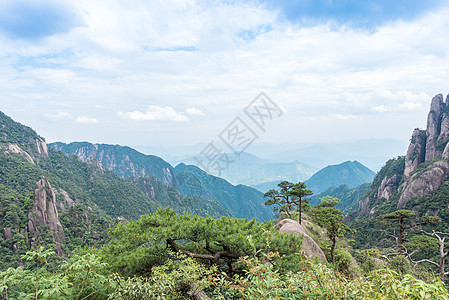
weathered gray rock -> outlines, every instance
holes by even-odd
[[[386,175],[380,184],[377,195],[377,199],[384,198],[389,201],[391,195],[393,191],[397,189],[398,185],[398,177],[396,174],[389,178]]]
[[[64,189],[60,188],[58,192],[60,194],[64,196],[64,200],[63,202],[59,202],[59,205],[62,211],[65,212],[66,210],[66,208],[68,208],[72,207],[75,203],[76,202],[72,199],[70,197],[66,191]],[[56,194],[56,191],[55,192]]]
[[[301,248],[305,253],[307,257],[317,258],[323,261],[327,261],[323,251],[313,239],[306,233],[306,229],[304,225],[298,223],[300,222],[290,219],[284,219],[276,224],[276,227],[280,227],[279,233],[288,233],[293,234],[297,236],[303,235],[303,240]]]
[[[32,157],[25,151],[18,146],[19,145],[13,144],[8,144],[7,149],[9,151],[16,154],[19,154],[29,162],[29,163],[34,164],[36,164],[35,163]]]
[[[106,169],[104,167],[101,163],[101,162],[96,159],[92,157],[88,157],[85,161],[85,163],[91,165],[95,167],[95,174],[104,174],[106,173]]]
[[[41,233],[38,228],[48,228],[51,232],[57,249],[56,250],[58,255],[63,255],[61,244],[65,239],[64,231],[58,217],[58,214],[56,206],[56,196],[49,182],[44,177],[41,180],[37,182],[34,193],[34,200],[32,209],[28,216],[28,230],[31,240],[36,240]]]
[[[417,168],[419,164],[423,163],[425,161],[426,145],[426,131],[422,130],[419,130],[419,128],[415,128],[412,134],[411,141],[407,151],[405,161],[404,178],[408,178]]]
[[[7,240],[10,240],[11,241],[13,237],[12,228],[4,228],[3,231],[4,238]]]
[[[449,138],[449,115],[444,113],[442,116],[442,120],[441,122],[439,135],[437,141],[437,146],[439,145],[446,144]]]
[[[420,196],[429,194],[435,191],[440,188],[444,181],[448,179],[449,175],[449,164],[445,161],[436,161],[429,166],[424,172],[415,174],[410,177],[405,184],[396,209],[402,209],[405,205],[408,200],[416,196]]]
[[[426,148],[425,161],[429,161],[436,157],[441,155],[441,151],[437,150],[437,146],[438,136],[440,132],[441,126],[442,114],[444,110],[445,104],[444,106],[443,98],[442,94],[438,94],[432,99],[430,111],[428,115],[427,122],[426,137]]]
[[[358,210],[361,216],[362,215],[367,215],[369,212],[369,205],[370,199],[371,198],[367,197],[364,199],[359,201],[359,206]]]
[[[449,143],[447,144],[446,145],[442,154],[442,157],[446,159],[449,159]]]
[[[38,153],[45,158],[47,158],[49,154],[48,149],[48,147],[45,141],[41,139],[39,139],[35,141],[37,150]]]

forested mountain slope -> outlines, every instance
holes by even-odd
[[[130,182],[139,183],[139,188],[145,190],[141,183],[150,181],[140,179],[140,177],[153,176],[170,187],[178,190],[183,195],[195,198],[184,198],[201,211],[205,205],[210,208],[213,215],[217,213],[224,213],[223,207],[229,213],[240,218],[255,218],[259,221],[271,220],[274,216],[272,210],[264,205],[263,193],[252,188],[242,185],[232,185],[227,181],[209,174],[194,166],[181,164],[174,168],[162,159],[156,156],[143,154],[131,148],[116,145],[94,144],[84,142],[80,143],[76,142],[70,144],[58,143],[49,144],[54,148],[69,154],[75,154],[83,161],[94,158],[98,159],[105,168],[123,178],[134,177]],[[177,202],[172,199],[169,203],[173,204]],[[218,202],[221,208],[215,207]],[[167,191],[165,195],[173,195]],[[206,198],[210,202],[204,202]],[[181,207],[187,208],[186,204]]]
[[[16,264],[20,262],[20,256],[32,247],[43,245],[54,247],[60,256],[69,253],[73,247],[102,243],[107,236],[109,226],[126,219],[135,219],[169,205],[181,212],[186,211],[205,216],[209,215],[218,216],[230,214],[216,202],[197,197],[192,201],[191,197],[183,196],[155,178],[151,180],[137,184],[129,180],[124,180],[105,168],[95,159],[87,157],[84,163],[74,155],[68,155],[48,147],[44,139],[38,135],[32,129],[17,122],[0,112],[0,233],[2,264]],[[154,192],[148,193],[144,192],[142,186]],[[197,205],[191,205],[194,200]]]

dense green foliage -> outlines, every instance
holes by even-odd
[[[346,185],[341,185],[337,187],[331,187],[325,191],[317,195],[313,195],[308,203],[313,206],[314,206],[320,203],[320,199],[329,196],[338,198],[341,201],[335,206],[340,210],[345,213],[356,210],[358,207],[358,202],[368,190],[370,187],[371,183],[365,183],[354,188],[350,188]]]
[[[0,299],[191,299],[196,295],[207,295],[213,299],[380,299],[449,299],[446,287],[422,265],[415,267],[405,256],[390,249],[381,249],[374,258],[366,251],[351,251],[351,240],[345,239],[342,233],[348,229],[343,222],[343,215],[336,207],[336,199],[329,197],[306,213],[308,218],[303,225],[333,264],[307,259],[301,249],[303,237],[279,233],[272,222],[259,223],[254,219],[239,219],[225,215],[229,212],[238,216],[256,216],[257,220],[270,220],[274,215],[264,204],[263,194],[244,186],[234,186],[223,180],[209,175],[194,166],[180,165],[174,170],[157,157],[151,166],[152,157],[143,156],[129,148],[117,146],[102,146],[106,168],[95,159],[87,159],[84,164],[77,156],[50,149],[47,156],[44,140],[32,131],[0,113]],[[56,206],[65,237],[61,242],[64,256],[54,255],[60,244],[46,225],[37,224],[39,235],[29,229],[29,216],[34,204],[35,183],[44,176],[50,182],[56,195]],[[404,241],[404,248],[416,250],[414,258],[438,259],[438,243],[433,235],[413,232]],[[360,225],[356,233],[356,245],[369,246],[382,236],[372,219],[356,219],[352,224]],[[408,203],[421,215],[431,213],[441,205],[446,204],[449,187],[445,184],[440,191],[428,197],[429,204],[421,205],[414,198]],[[403,170],[403,157],[388,162],[375,180],[376,185],[386,176],[399,175]],[[374,216],[384,213],[388,219],[399,195],[393,194],[390,200],[376,199]],[[304,185],[291,185],[284,195],[301,198],[310,194]],[[116,175],[127,177],[143,171],[156,174],[125,180]],[[355,192],[342,187],[333,192],[347,193],[350,200]],[[75,151],[98,151],[87,144]],[[127,161],[136,161],[140,167],[127,169]],[[116,161],[124,161],[120,168],[108,170]],[[377,192],[375,187],[365,193],[371,196]],[[350,253],[354,255],[360,267],[359,271]],[[439,245],[447,251],[448,244],[444,242]],[[418,171],[424,171],[427,165],[422,165]]]
[[[271,220],[274,216],[263,204],[263,194],[254,189],[243,185],[235,186],[223,179],[208,174],[195,166],[188,166],[181,164],[175,168],[157,156],[143,154],[131,148],[117,145],[93,144],[86,142],[75,142],[70,144],[60,143],[54,143],[49,146],[68,154],[74,154],[84,161],[90,158],[98,159],[104,167],[122,178],[128,178],[147,194],[147,189],[140,178],[146,175],[153,176],[160,182],[155,185],[166,184],[165,192],[157,188],[162,193],[156,194],[158,202],[163,207],[170,206],[181,211],[194,212],[203,215],[224,215],[229,213],[237,217],[248,218],[255,218],[259,221]],[[175,188],[184,196],[190,196],[181,200],[174,201],[174,191],[168,188]],[[186,204],[197,201],[197,205],[190,207]]]
[[[182,194],[191,196],[198,195],[210,200],[217,200],[223,208],[230,212],[234,216],[240,218],[251,218],[255,217],[257,221],[265,221],[274,219],[274,215],[270,208],[264,205],[265,200],[262,193],[252,188],[242,185],[235,186],[221,178],[210,175],[197,167],[192,165],[178,164],[175,169],[177,174],[176,176],[179,182],[179,190]]]
[[[335,207],[340,201],[338,198],[328,196],[320,200],[322,202],[313,208],[313,217],[314,223],[320,226],[326,230],[328,237],[330,241],[330,259],[335,266],[335,251],[337,239],[338,237],[342,237],[345,232],[349,231],[349,227],[348,227],[343,223],[344,217],[341,211]]]
[[[59,220],[63,227],[65,239],[62,243],[65,253],[70,253],[74,248],[87,245],[99,245],[108,242],[107,232],[109,227],[117,223],[119,218],[136,219],[142,215],[156,211],[160,207],[172,205],[181,212],[186,211],[203,215],[224,215],[228,213],[218,203],[197,197],[180,196],[177,192],[155,179],[145,185],[145,189],[153,188],[154,194],[150,195],[142,191],[138,183],[120,178],[112,172],[107,170],[95,160],[91,159],[83,163],[74,155],[68,155],[50,148],[46,153],[44,139],[38,136],[33,130],[14,121],[3,114],[0,114],[1,143],[0,144],[0,252],[1,256],[0,267],[16,266],[24,261],[20,257],[30,250],[32,242],[36,246],[56,247],[54,239],[46,226],[40,228],[39,238],[33,241],[28,228],[28,217],[33,206],[35,184],[44,176],[50,183],[55,193]],[[50,268],[58,264],[58,256],[50,260]],[[14,143],[15,150],[10,150],[8,145]],[[20,150],[24,153],[14,153]]]
[[[301,238],[290,235],[277,235],[272,222],[259,223],[254,220],[242,219],[231,217],[222,217],[218,218],[208,217],[204,218],[188,214],[178,215],[172,209],[162,209],[151,215],[145,215],[125,226],[121,225],[111,231],[112,240],[101,252],[113,270],[127,276],[134,274],[145,275],[151,270],[151,265],[160,264],[170,257],[170,249],[175,252],[179,250],[185,253],[209,262],[222,265],[228,272],[235,272],[233,262],[239,257],[251,254],[254,246],[257,250],[264,250],[275,249],[280,252],[279,265],[284,266],[289,265],[289,257],[300,249]],[[252,246],[248,239],[251,235]]]
[[[259,233],[261,238],[251,235],[246,237],[238,249],[245,249],[246,254],[235,261],[234,272],[221,273],[222,264],[205,264],[191,255],[185,255],[164,250],[159,260],[151,262],[140,256],[140,265],[147,265],[146,272],[137,273],[129,267],[123,271],[110,255],[111,245],[96,253],[87,249],[75,254],[55,272],[48,272],[45,261],[52,255],[51,251],[40,249],[26,253],[22,259],[32,262],[29,268],[17,267],[0,272],[0,296],[6,299],[179,299],[192,299],[193,294],[207,296],[214,300],[233,299],[415,299],[449,299],[449,295],[446,288],[438,278],[431,277],[428,282],[417,279],[410,275],[394,271],[390,267],[372,264],[368,266],[370,256],[361,252],[358,260],[363,262],[365,279],[349,278],[324,263],[309,259],[303,253],[286,245],[274,241],[281,237],[296,239],[289,235],[278,234],[271,229],[268,233],[257,229],[261,225],[251,221],[240,231],[237,226],[232,235],[238,234]],[[195,225],[185,229],[191,234],[194,227],[201,228],[200,224],[206,222],[208,226],[219,226],[228,218],[212,219],[185,215],[178,216],[169,210],[162,210],[153,215],[142,217],[140,220],[118,228],[113,234],[128,245],[128,250],[120,252],[119,260],[128,255],[130,261],[134,260],[139,249],[155,247],[168,236],[182,234],[181,229],[174,231],[174,226],[161,221],[167,216],[175,217],[177,225],[189,226],[195,218]],[[132,239],[140,239],[139,234],[133,233],[137,229],[153,242],[129,247]],[[226,238],[217,230],[208,230],[205,235],[215,241],[217,237],[222,241]],[[296,254],[288,255],[288,265],[280,263],[286,255],[278,252],[288,249]],[[183,245],[182,249],[196,249],[186,241]],[[220,235],[215,237],[212,232]]]
[[[182,195],[178,190],[163,183],[153,176],[149,175],[136,178],[129,178],[130,181],[148,196],[156,200],[163,206],[169,206],[173,209],[179,212],[193,213],[202,216],[221,216],[230,215],[230,213],[223,208],[216,200],[208,200],[198,195],[186,196]]]
[[[375,225],[378,216],[396,211],[398,202],[400,196],[397,191],[393,191],[388,201],[384,198],[377,199],[377,193],[382,181],[385,178],[390,178],[397,175],[398,186],[402,183],[402,179],[405,165],[405,156],[397,156],[399,157],[388,160],[375,177],[369,189],[360,200],[361,201],[367,198],[371,199],[367,206],[368,211],[374,210],[374,214],[369,217],[356,215],[361,211],[356,211],[349,214],[349,226],[355,229],[354,239],[355,241],[354,247],[360,249],[366,249],[378,246],[380,240],[385,237],[384,233],[378,231],[378,227]]]

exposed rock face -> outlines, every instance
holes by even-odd
[[[56,245],[56,250],[58,255],[63,255],[63,252],[61,244],[65,239],[65,235],[61,224],[58,218],[58,214],[56,206],[56,199],[55,194],[49,182],[43,178],[37,182],[34,193],[34,201],[32,210],[28,216],[28,231],[32,242],[38,238],[44,228],[48,228],[52,234]]]
[[[426,136],[426,146],[425,161],[429,161],[438,156],[441,156],[442,151],[437,149],[437,143],[440,131],[441,130],[442,114],[446,105],[443,101],[443,97],[442,94],[438,94],[432,99],[430,111],[428,115],[427,123]]]
[[[47,158],[49,154],[48,149],[48,147],[45,141],[40,139],[35,141],[37,150],[38,153],[45,158]]]
[[[367,197],[364,199],[359,201],[359,208],[358,210],[361,215],[367,215],[369,211],[369,205],[370,199],[371,198]]]
[[[9,228],[4,228],[3,231],[4,238],[7,240],[12,240],[13,236],[12,229],[11,227]]]
[[[427,195],[439,189],[444,182],[449,176],[449,164],[445,161],[437,161],[432,164],[423,172],[414,174],[405,184],[400,198],[397,207],[398,209],[402,209],[410,198],[417,196]]]
[[[280,227],[279,233],[290,233],[296,236],[303,235],[302,249],[308,257],[315,257],[323,261],[327,261],[323,251],[313,239],[306,233],[306,229],[304,225],[298,222],[291,219],[284,219],[276,224],[276,227]]]
[[[387,178],[387,176],[383,179],[377,193],[377,199],[384,198],[389,201],[391,195],[393,191],[397,189],[398,185],[398,178],[396,174],[391,177],[392,178]]]
[[[426,131],[415,128],[412,134],[411,142],[408,148],[405,160],[405,164],[404,175],[406,179],[417,169],[418,165],[425,161],[426,145]]]
[[[14,144],[8,144],[7,149],[8,150],[12,152],[12,153],[19,154],[29,162],[33,164],[35,164],[34,160],[33,159],[28,153],[21,149],[18,145]]]
[[[76,155],[80,160],[87,163],[93,159],[98,160],[106,170],[112,171],[122,178],[137,177],[148,175],[154,176],[167,185],[171,187],[177,187],[179,184],[177,180],[176,175],[172,166],[157,156],[150,155],[146,155],[128,147],[124,147],[117,145],[95,144],[84,142],[80,143],[74,143],[68,144],[58,143],[50,144],[51,147],[57,150]]]
[[[95,167],[96,169],[95,173],[98,174],[98,173],[102,174],[105,174],[106,171],[104,167],[101,163],[101,162],[96,159],[92,157],[88,157],[85,161],[85,163],[91,165]]]

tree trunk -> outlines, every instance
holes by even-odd
[[[331,248],[331,259],[334,266],[335,268],[335,261],[334,252],[336,244],[336,239],[334,235],[331,240],[332,241]]]
[[[301,224],[302,218],[302,209],[301,211],[302,205],[302,199],[300,198],[299,213],[299,221],[298,219],[299,224]]]

